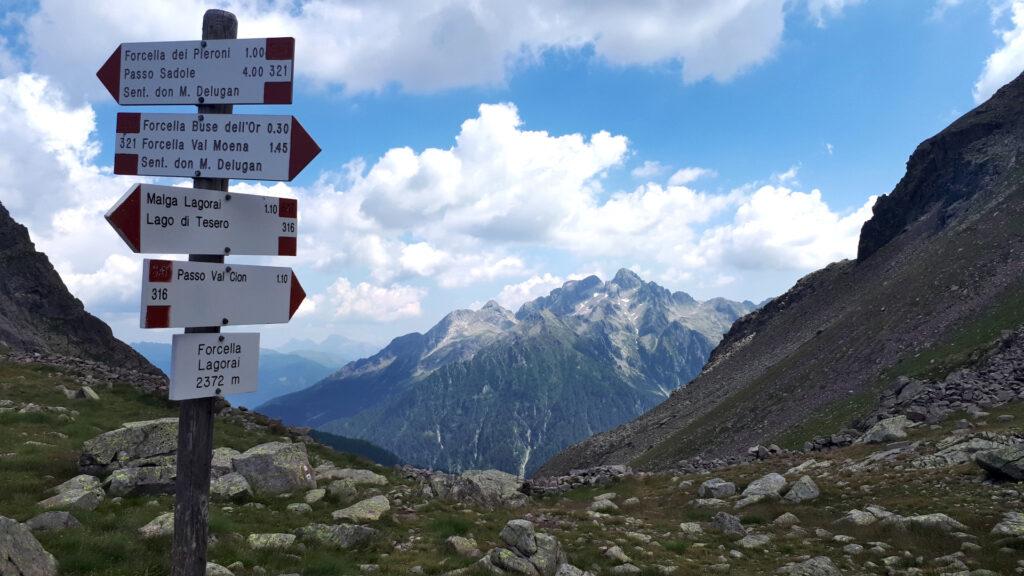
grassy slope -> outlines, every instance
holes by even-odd
[[[714,512],[689,506],[704,475],[637,477],[610,487],[579,489],[563,496],[533,500],[526,510],[486,512],[420,498],[419,491],[394,471],[377,468],[390,478],[389,492],[405,492],[405,509],[396,504],[389,516],[374,525],[382,534],[367,548],[343,552],[314,547],[281,553],[251,551],[240,539],[252,532],[289,531],[312,522],[330,522],[330,512],[346,503],[327,501],[317,503],[311,516],[286,513],[285,506],[301,497],[264,499],[265,510],[211,506],[211,530],[219,542],[210,548],[210,559],[225,565],[236,561],[266,567],[270,574],[297,572],[310,576],[358,573],[360,564],[380,563],[382,574],[405,574],[416,564],[432,575],[472,562],[445,554],[443,540],[453,534],[474,536],[484,551],[497,544],[497,535],[508,518],[530,515],[540,528],[558,537],[576,566],[609,570],[613,563],[599,553],[598,546],[617,544],[651,575],[659,564],[679,565],[678,575],[702,574],[732,547],[729,538],[708,533],[699,545],[684,539],[675,530],[681,521],[707,521]],[[960,541],[931,531],[900,533],[876,527],[839,530],[831,523],[848,509],[876,503],[903,514],[945,512],[968,525],[984,549],[966,555],[975,565],[1010,574],[1019,555],[1000,553],[988,532],[1005,510],[1017,508],[1020,503],[1003,495],[1003,486],[980,483],[981,472],[971,464],[950,469],[902,472],[889,467],[880,473],[841,474],[833,467],[817,480],[824,496],[812,505],[762,504],[738,512],[745,524],[775,533],[772,544],[765,551],[745,551],[742,559],[730,559],[733,574],[764,574],[802,555],[828,555],[841,564],[840,545],[810,537],[790,538],[766,525],[784,510],[796,513],[810,532],[818,526],[856,537],[860,544],[879,539],[927,559],[958,551]],[[47,489],[76,474],[77,451],[82,441],[126,421],[173,415],[173,407],[165,402],[138,395],[126,387],[100,391],[102,402],[71,401],[51,389],[58,383],[75,384],[45,368],[0,364],[0,398],[65,406],[81,411],[75,423],[63,423],[53,416],[0,414],[0,425],[6,433],[0,436],[0,514],[24,521],[40,512],[35,503],[48,495]],[[75,512],[85,528],[39,536],[40,542],[60,560],[63,575],[131,576],[168,574],[169,537],[141,542],[135,530],[172,506],[171,496],[127,498],[118,505],[107,500],[95,512]],[[610,490],[619,493],[618,503],[630,496],[640,497],[640,503],[598,523],[585,514],[591,497]],[[246,432],[237,425],[217,421],[217,445],[243,449],[274,438],[269,432]],[[743,485],[767,471],[782,471],[804,459],[799,456],[723,470],[715,474]],[[985,430],[1020,429],[1024,405],[1017,404],[995,412]],[[329,459],[340,465],[372,466],[352,457],[317,448],[310,450],[314,461]],[[823,455],[836,460],[862,457],[875,448],[859,446]],[[912,440],[932,441],[948,433],[951,423],[938,430],[912,431]],[[652,544],[639,545],[625,534],[638,531],[653,536]],[[1015,423],[998,423],[996,414],[1014,413]],[[412,543],[407,551],[394,550],[395,542]],[[694,480],[689,488],[676,487],[680,479]],[[48,446],[24,445],[28,440],[52,444]]]

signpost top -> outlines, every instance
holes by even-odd
[[[211,104],[290,104],[292,100],[292,84],[294,69],[294,37],[204,40],[185,41],[126,43],[118,46],[97,73],[97,77],[120,105]]]

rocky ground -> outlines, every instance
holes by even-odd
[[[1024,403],[1013,402],[988,410],[959,411],[931,424],[899,414],[879,421],[845,447],[805,452],[757,446],[741,464],[695,463],[674,473],[640,474],[623,467],[609,467],[526,483],[495,470],[450,475],[409,468],[386,469],[325,449],[303,434],[253,414],[223,406],[216,425],[209,575],[518,574],[529,576],[596,574],[1024,574],[1024,485]],[[121,381],[124,374],[71,361],[21,356],[0,360],[0,486],[0,576],[167,574],[172,523],[175,431],[174,406]]]

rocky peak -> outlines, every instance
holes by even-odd
[[[639,288],[645,283],[635,272],[625,268],[621,268],[616,274],[611,282],[623,289],[627,290]]]

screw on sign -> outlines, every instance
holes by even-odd
[[[258,378],[259,333],[220,333],[221,325],[288,323],[306,295],[290,268],[224,264],[224,255],[296,255],[298,201],[286,198],[228,193],[228,179],[292,180],[321,150],[294,117],[275,115],[232,115],[232,104],[291,104],[295,44],[292,38],[237,39],[237,19],[229,12],[209,9],[203,16],[202,40],[120,44],[96,75],[121,105],[198,104],[197,114],[118,113],[114,170],[115,174],[193,177],[193,189],[145,184],[134,185],[106,215],[108,222],[135,253],[188,253],[188,261],[145,260],[140,320],[143,328],[184,327],[186,333],[173,335],[170,399],[180,401],[171,573],[175,576],[203,576],[207,569],[208,507],[215,400],[222,395],[255,390]]]

